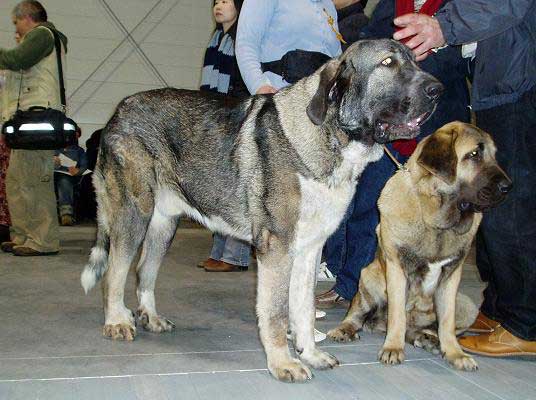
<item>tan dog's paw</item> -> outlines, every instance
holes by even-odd
[[[342,324],[328,332],[327,335],[329,337],[333,340],[339,342],[349,342],[355,340],[359,340],[360,338],[358,334],[356,329],[351,324],[347,323],[342,323]]]
[[[478,369],[478,365],[474,358],[469,355],[465,353],[460,353],[462,354],[458,354],[451,356],[447,356],[445,357],[451,366],[458,370],[471,371],[475,371]]]
[[[304,352],[299,355],[300,359],[312,367],[316,369],[331,369],[339,365],[339,361],[335,357],[330,354],[316,348],[310,352]]]
[[[418,348],[421,348],[431,353],[436,355],[440,354],[440,345],[439,340],[436,336],[423,332],[419,332],[416,336],[414,340],[413,345]]]
[[[392,365],[401,364],[405,358],[405,354],[403,349],[385,348],[385,347],[380,350],[378,357],[379,361],[385,364]]]
[[[270,364],[268,367],[271,374],[280,381],[292,383],[295,382],[304,382],[308,380],[312,379],[312,374],[309,368],[302,363],[298,360],[294,359],[289,359],[289,361],[281,363],[275,366]]]
[[[103,336],[108,337],[114,340],[118,340],[133,341],[136,335],[136,327],[130,324],[124,323],[122,324],[113,324],[115,325],[110,324],[104,325],[103,330]]]
[[[144,329],[154,333],[170,332],[175,328],[175,324],[170,320],[162,316],[154,315],[150,315],[143,309],[138,309],[136,317],[138,321]]]

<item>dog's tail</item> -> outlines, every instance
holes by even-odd
[[[99,224],[96,242],[91,251],[89,262],[86,265],[81,275],[81,284],[86,294],[89,292],[102,277],[108,268],[109,242],[109,235],[106,229]]]

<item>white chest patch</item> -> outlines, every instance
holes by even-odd
[[[422,287],[423,293],[428,295],[432,293],[436,289],[440,276],[441,276],[442,268],[450,263],[454,258],[447,258],[447,259],[432,263],[428,263],[429,272],[426,274],[422,283]]]
[[[155,208],[161,216],[162,217],[168,217],[186,215],[194,219],[214,232],[218,232],[225,235],[229,235],[247,241],[251,241],[252,236],[250,231],[243,231],[226,223],[220,216],[204,216],[195,208],[186,202],[178,195],[172,191],[165,189],[157,191],[155,198]]]

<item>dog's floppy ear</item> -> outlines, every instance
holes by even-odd
[[[458,134],[455,128],[451,129],[440,129],[430,136],[424,145],[417,160],[418,164],[433,175],[436,176],[449,184],[453,184],[455,182],[457,166],[457,157],[454,144]]]
[[[341,62],[337,59],[328,62],[320,74],[320,80],[319,85],[315,94],[312,98],[306,109],[307,114],[311,121],[316,125],[321,125],[325,118],[327,112],[328,104],[330,100],[330,93],[336,82],[337,77],[340,71],[340,66]]]

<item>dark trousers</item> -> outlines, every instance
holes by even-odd
[[[518,102],[476,112],[477,125],[492,135],[497,147],[497,160],[512,180],[514,187],[503,204],[485,213],[476,240],[477,266],[481,277],[487,284],[481,309],[485,315],[501,323],[509,331],[522,339],[536,341],[536,87],[523,96]]]
[[[377,247],[376,228],[379,222],[379,212],[377,206],[377,200],[385,184],[395,171],[397,166],[384,154],[381,159],[367,166],[359,179],[357,190],[350,204],[344,219],[337,230],[327,241],[323,251],[323,257],[332,273],[336,275],[336,284],[334,288],[335,292],[344,298],[350,300],[354,297],[357,291],[361,270],[370,264],[374,259]],[[395,152],[401,162],[406,160]]]

